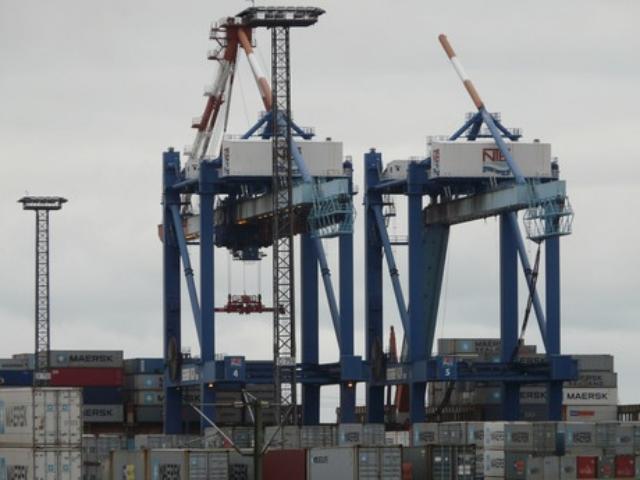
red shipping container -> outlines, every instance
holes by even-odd
[[[577,478],[580,479],[593,479],[597,478],[597,457],[593,456],[576,456]]]
[[[615,476],[618,478],[635,478],[635,460],[634,456],[630,455],[617,455],[615,461]]]
[[[81,387],[86,386],[122,386],[124,377],[122,368],[57,368],[51,370],[51,386]]]
[[[402,466],[402,480],[413,480],[413,465],[410,463],[403,463]]]
[[[306,480],[306,450],[302,449],[284,449],[282,450],[270,450],[265,455],[263,465],[263,479],[266,480]]]

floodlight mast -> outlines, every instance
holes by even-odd
[[[35,349],[34,386],[41,386],[48,385],[50,381],[50,295],[49,228],[49,212],[53,210],[60,210],[67,199],[60,197],[43,197],[25,196],[17,201],[23,205],[23,210],[33,210],[36,214],[35,268]]]

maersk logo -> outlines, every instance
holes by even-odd
[[[99,363],[97,362],[113,362],[113,356],[104,354],[69,354],[69,361],[74,362]]]
[[[587,401],[591,400],[604,401],[609,399],[608,392],[567,392],[567,400],[578,400]]]
[[[114,411],[110,408],[89,408],[84,410],[84,415],[88,417],[109,417],[114,416]]]

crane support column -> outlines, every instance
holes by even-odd
[[[545,271],[546,289],[545,293],[547,326],[547,335],[548,355],[556,355],[560,354],[561,347],[560,326],[561,310],[560,295],[560,239],[557,235],[545,240]],[[562,418],[562,405],[563,399],[562,382],[551,382],[549,386],[548,398],[549,400],[549,421],[560,421]]]
[[[518,257],[517,242],[507,214],[500,214],[500,314],[501,336],[501,361],[507,363],[511,361],[511,356],[517,345],[518,339]],[[505,382],[503,388],[502,419],[509,421],[519,420],[519,383]]]
[[[214,220],[213,216],[214,208],[215,184],[217,173],[212,162],[204,161],[200,164],[199,192],[200,196],[200,300],[201,356],[201,362],[213,362],[215,358],[215,290],[214,274],[215,270],[214,259]],[[201,383],[201,409],[205,416],[215,421],[215,391],[212,385],[208,381]],[[203,432],[208,423],[201,415],[201,428]]]
[[[171,148],[163,154],[163,291],[163,330],[164,334],[163,343],[163,349],[165,360],[173,359],[173,363],[165,365],[163,422],[165,434],[177,434],[182,433],[181,413],[182,399],[180,390],[174,386],[174,382],[178,382],[180,377],[179,361],[176,355],[180,355],[181,345],[181,313],[180,254],[171,211],[172,206],[180,206],[180,194],[171,188],[178,180],[180,165],[179,153]]]
[[[339,236],[339,290],[340,312],[340,353],[342,357],[354,355],[354,299],[353,233],[344,233]],[[342,381],[340,388],[340,422],[349,423],[355,422],[355,383],[350,381]],[[349,190],[351,193],[351,180]]]
[[[425,229],[422,219],[422,207],[423,185],[426,180],[426,169],[418,164],[411,163],[408,170],[408,251],[409,289],[408,330],[405,335],[409,343],[408,360],[414,368],[411,376],[426,377],[427,345],[426,300],[427,271],[425,267]],[[412,379],[410,385],[410,397],[409,416],[412,423],[425,421],[425,403],[426,381],[416,381]]]
[[[380,423],[384,421],[384,381],[383,349],[383,310],[382,277],[383,266],[382,251],[382,242],[377,229],[375,212],[371,205],[382,205],[382,194],[369,188],[378,183],[382,164],[382,155],[373,149],[364,155],[365,171],[365,300],[365,347],[366,358],[371,370],[371,374],[366,393],[367,415],[367,421],[371,423]]]
[[[319,298],[318,265],[315,246],[310,234],[302,234],[300,242],[301,279],[301,338],[302,342],[301,349],[301,360],[303,365],[317,365],[319,361],[319,315],[318,304]],[[320,386],[316,384],[302,384],[302,424],[307,425],[314,425],[320,422]]]

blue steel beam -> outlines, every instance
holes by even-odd
[[[547,336],[548,340],[547,349],[547,354],[560,354],[561,341],[560,322],[561,311],[560,298],[560,240],[558,236],[549,238],[545,242],[545,292],[547,323]],[[562,386],[562,382],[551,382],[549,386],[549,420],[558,421],[562,419],[562,403],[563,399]]]
[[[409,307],[407,322],[405,329],[405,338],[408,342],[408,355],[407,360],[415,366],[419,365],[426,370],[427,352],[427,334],[428,330],[425,290],[427,282],[427,271],[425,267],[426,248],[424,226],[422,220],[422,205],[423,187],[427,180],[426,171],[415,164],[410,164],[408,171],[408,241]],[[425,404],[426,382],[412,380],[409,386],[409,416],[412,423],[425,421]]]
[[[324,287],[338,344],[341,344],[341,329],[340,325],[341,321],[337,303],[336,297],[331,278],[331,272],[329,268],[323,244],[321,238],[313,235],[312,239],[316,250],[316,254],[320,267]],[[291,140],[290,150],[303,179],[305,183],[313,184],[313,179],[295,142]]]
[[[302,234],[300,241],[301,287],[301,360],[303,365],[317,365],[319,361],[319,330],[318,307],[318,264],[314,244],[309,234]],[[320,419],[320,386],[313,384],[302,384],[302,424],[307,425],[319,424]]]
[[[215,186],[217,171],[212,162],[205,162],[200,163],[200,185],[199,189],[200,199],[200,297],[201,305],[199,321],[201,330],[200,341],[201,359],[203,363],[215,361],[215,297],[214,274],[215,270],[214,255],[215,242],[214,235],[214,206]],[[215,391],[210,383],[205,382],[201,384],[201,408],[207,418],[215,419]],[[205,419],[201,417],[201,431],[208,426]]]
[[[507,213],[500,216],[500,318],[501,340],[501,362],[508,363],[511,359],[518,342],[518,287],[517,242]],[[506,381],[503,385],[502,419],[512,421],[519,419],[519,384]]]
[[[340,338],[340,355],[342,359],[348,356],[353,356],[354,350],[354,277],[353,254],[353,233],[344,233],[339,236],[339,287],[340,315],[341,319],[340,326],[341,331]],[[342,372],[343,380],[340,386],[340,422],[351,423],[356,421],[355,414],[355,384],[351,381],[344,381],[344,372]],[[352,192],[351,178],[349,184],[349,192]]]
[[[178,205],[172,204],[170,208],[173,220],[173,228],[177,241],[182,261],[184,273],[192,309],[193,316],[195,324],[199,342],[202,343],[202,329],[200,321],[200,309],[198,302],[193,270],[191,264],[186,239],[185,239]]]
[[[409,326],[407,308],[399,278],[399,274],[392,249],[390,240],[384,222],[381,205],[370,205],[375,216],[377,232],[380,237],[388,267],[394,293],[403,328],[405,333],[409,331]]]
[[[180,255],[170,206],[180,204],[180,195],[175,191],[171,190],[171,186],[177,182],[180,168],[179,153],[169,149],[163,156],[163,257],[163,356],[165,360],[169,357],[170,346],[173,342],[179,353],[181,346],[181,308]],[[164,384],[164,392],[165,398],[163,412],[163,419],[164,433],[169,434],[182,433],[181,417],[182,399],[180,389],[168,386],[172,383],[169,373],[169,369],[165,365]]]
[[[382,261],[382,244],[377,230],[375,214],[371,206],[382,203],[381,193],[370,189],[379,182],[382,159],[381,154],[372,149],[364,157],[365,169],[364,173],[365,189],[365,237],[364,241],[365,267],[365,349],[366,360],[371,364],[377,361],[377,355],[382,352],[383,328]],[[366,386],[367,422],[378,423],[384,421],[384,386],[375,382],[381,379],[374,378]],[[378,369],[372,368],[373,372]]]

